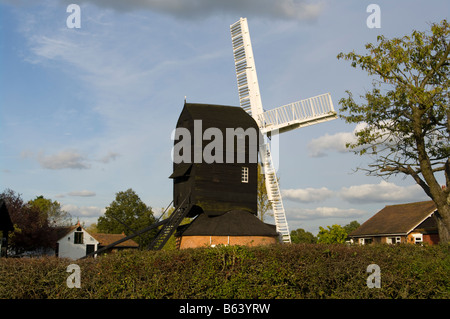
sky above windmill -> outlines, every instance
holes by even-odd
[[[157,214],[172,201],[171,161],[172,133],[186,97],[188,102],[239,106],[229,26],[243,16],[248,19],[263,105],[266,110],[330,91],[336,111],[347,89],[357,96],[371,88],[371,79],[364,72],[351,68],[348,62],[336,59],[337,53],[353,51],[363,54],[365,43],[376,42],[377,36],[382,34],[389,38],[409,34],[414,30],[429,30],[429,24],[447,18],[450,6],[447,0],[413,1],[346,1],[244,0],[222,1],[200,0],[64,1],[0,0],[0,192],[9,187],[28,200],[40,195],[58,201],[72,216],[88,225],[96,221],[118,192],[132,188]],[[398,176],[386,181],[354,170],[359,166],[367,165],[370,160],[354,155],[345,148],[345,143],[353,139],[356,127],[338,119],[280,135],[278,174],[290,229],[302,228],[317,235],[320,226],[336,224],[344,225],[354,220],[362,223],[386,205],[429,199],[411,179]],[[365,10],[370,3],[379,4],[382,28],[368,28],[366,21],[370,14]],[[80,6],[81,28],[69,28],[66,21],[71,13],[65,10],[72,2]]]

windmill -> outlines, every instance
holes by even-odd
[[[268,199],[271,203],[277,230],[281,241],[287,243],[291,242],[289,229],[286,217],[281,194],[270,149],[269,136],[310,125],[332,120],[338,118],[334,110],[330,94],[328,93],[313,97],[276,108],[268,111],[264,111],[262,104],[248,26],[246,17],[241,19],[230,26],[237,81],[240,106],[253,117],[264,137],[264,142],[260,144],[260,157],[264,172]]]
[[[267,111],[263,110],[248,27],[246,18],[240,18],[240,20],[230,26],[237,79],[240,105],[255,121],[265,140],[259,146],[259,152],[265,175],[265,181],[268,198],[272,205],[276,226],[276,232],[280,234],[281,242],[291,243],[289,229],[270,149],[269,136],[337,118],[329,92],[324,94],[289,104]],[[168,205],[161,218],[173,202],[175,206],[175,210],[168,218],[161,220],[87,255],[81,258],[93,256],[109,249],[129,239],[133,238],[151,230],[159,228],[155,237],[147,248],[156,250],[161,249],[180,224],[184,217],[196,214],[195,208],[193,211],[192,187],[188,187],[183,196],[175,197],[174,201]],[[184,178],[189,175],[193,165],[181,165],[175,168],[171,178]],[[205,106],[187,104],[185,99],[185,107],[203,110]],[[221,109],[229,107],[217,106]],[[215,119],[211,115],[209,119]],[[235,123],[237,117],[233,117]],[[232,199],[236,201],[236,195]],[[175,191],[175,193],[184,193]]]

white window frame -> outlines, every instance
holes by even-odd
[[[247,167],[242,167],[241,172],[241,182],[244,183],[248,183],[249,177],[248,179],[249,172],[249,168]]]
[[[397,244],[401,243],[401,237],[399,236],[389,236],[391,237],[387,237],[387,243],[390,244]]]
[[[373,239],[372,237],[368,237],[366,238],[359,238],[359,241],[358,241],[360,245],[364,245],[373,243]]]
[[[414,244],[423,244],[423,234],[412,234],[412,236],[414,239]]]

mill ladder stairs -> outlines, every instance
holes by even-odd
[[[185,197],[185,198],[181,204],[176,207],[176,208],[170,216],[170,217],[166,219],[167,221],[160,229],[155,237],[148,247],[149,250],[158,250],[162,249],[171,236],[175,231],[182,221],[186,216],[189,211],[188,207],[184,205],[189,197],[189,195]]]
[[[261,144],[260,152],[264,169],[265,178],[268,198],[272,206],[277,231],[280,235],[280,241],[284,243],[291,243],[291,241],[289,229],[282,200],[281,194],[273,163],[269,145],[268,143]]]

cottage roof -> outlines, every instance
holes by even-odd
[[[96,239],[99,243],[99,245],[104,246],[106,246],[126,237],[125,233],[119,234],[115,234],[95,233],[89,234]],[[137,247],[139,246],[136,242],[131,239],[130,239],[116,245],[114,246],[117,247]]]
[[[106,246],[126,237],[125,233],[120,234],[116,234],[94,233],[89,233],[82,227],[81,227],[80,223],[75,224],[77,225],[57,227],[55,230],[56,231],[58,240],[65,236],[71,232],[79,227],[83,228],[88,234],[98,241],[100,246]],[[131,239],[127,240],[115,246],[117,247],[137,247],[139,246],[136,242]]]
[[[278,236],[275,225],[266,224],[259,219],[251,212],[242,210],[231,210],[224,214],[217,216],[213,216],[203,213],[196,217],[193,222],[181,228],[178,234],[184,236]]]
[[[66,235],[71,232],[75,229],[79,227],[78,223],[77,225],[63,226],[59,226],[54,228],[54,230],[56,233],[56,238],[59,240]]]
[[[355,237],[371,235],[403,234],[408,234],[431,215],[436,209],[436,207],[433,201],[422,201],[424,202],[419,202],[404,204],[386,206],[349,235],[351,237]]]

